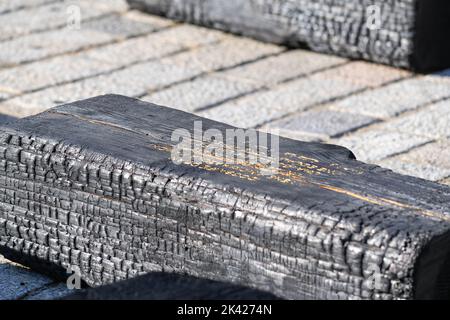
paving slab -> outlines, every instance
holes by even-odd
[[[385,122],[381,127],[387,130],[397,130],[406,133],[420,135],[438,139],[450,136],[450,98],[442,101],[426,106],[415,112],[409,113]],[[450,94],[450,85],[448,88]]]
[[[426,104],[445,98],[450,97],[450,78],[446,78],[434,76],[419,76],[413,78],[404,80],[382,87],[351,96],[335,103],[334,107],[339,110],[367,115],[380,118],[389,118],[397,115],[403,112],[415,109]]]
[[[311,52],[306,50],[291,50],[275,56],[260,60],[253,63],[246,64],[221,73],[224,76],[237,80],[242,79],[249,80],[260,86],[273,86],[289,79],[292,79],[315,72],[347,62],[348,60],[343,58]]]
[[[437,168],[432,166],[427,165],[423,165],[412,162],[399,162],[397,158],[393,158],[391,159],[386,159],[376,163],[379,165],[392,170],[395,172],[406,175],[418,177],[424,179],[433,181],[437,181],[450,174],[450,170],[446,169]]]
[[[60,30],[52,30],[36,34],[32,34],[8,41],[2,42],[2,49],[0,52],[0,67],[14,66],[28,62],[46,58],[51,56],[78,51],[86,48],[111,42],[115,39],[113,35],[87,29],[76,30],[68,29],[62,29]]]
[[[375,88],[411,76],[411,72],[405,70],[382,65],[361,61],[354,61],[353,63],[347,65],[342,68],[337,69],[337,72],[341,73],[341,76],[347,79],[347,81],[352,81],[356,85],[367,88]]]
[[[1,43],[3,48],[0,52],[0,67],[11,66],[46,58],[51,56],[74,52],[123,40],[129,37],[156,31],[175,25],[172,21],[166,19],[155,17],[152,19],[137,19],[135,13],[128,13],[123,15],[111,14],[85,23],[79,30],[75,30],[67,28],[46,31],[41,33],[32,34]],[[101,27],[105,25],[113,25],[110,27]],[[132,27],[136,29],[131,30]]]
[[[187,25],[178,25],[144,36],[139,37],[89,50],[83,51],[88,57],[96,59],[110,63],[117,67],[119,67],[164,56],[185,50],[198,48],[203,45],[212,44],[220,41],[226,37],[223,34],[216,32],[211,33],[202,28],[198,28]]]
[[[322,140],[325,140],[357,129],[375,122],[377,119],[367,116],[336,111],[326,107],[325,108],[317,109],[305,112],[277,121],[270,123],[268,127],[281,129],[281,128],[306,134],[306,135],[315,136]]]
[[[210,107],[252,92],[259,89],[293,78],[340,64],[345,63],[345,59],[309,52],[302,50],[293,50],[263,59],[237,66],[230,69],[202,77],[189,82],[179,84],[163,90],[151,93],[141,99],[156,103],[174,106],[186,111],[193,111]],[[224,66],[220,65],[219,68]]]
[[[162,105],[169,105],[178,109],[190,112],[213,105],[220,103],[228,99],[233,99],[243,94],[248,93],[258,88],[254,83],[248,81],[238,80],[233,80],[213,74],[197,78],[191,81],[181,83],[163,90],[144,96],[142,100]]]
[[[129,8],[128,4],[126,0],[95,0],[95,2],[91,1],[92,5],[94,5],[97,7],[116,12],[126,12]]]
[[[55,28],[70,26],[71,17],[70,8],[75,7],[79,9],[80,14],[79,16],[81,24],[86,20],[101,16],[112,11],[106,7],[101,8],[91,4],[91,1],[78,0],[78,1],[69,0],[67,1],[60,1],[36,7],[29,8],[0,15],[0,24],[2,27],[2,31],[0,34],[0,41],[14,38],[20,36]]]
[[[116,93],[131,96],[144,96],[147,92],[156,90],[178,82],[185,81],[206,72],[211,72],[226,67],[230,67],[235,63],[242,63],[274,52],[275,46],[262,44],[259,51],[238,55],[230,54],[228,59],[219,55],[227,46],[239,43],[241,46],[247,43],[247,39],[239,39],[235,40],[227,39],[220,42],[184,52],[155,61],[133,65],[128,68],[107,74],[68,84],[49,88],[8,100],[2,103],[2,111],[6,114],[19,117],[38,113],[58,104],[107,93]],[[209,63],[203,64],[199,62],[204,58]],[[196,59],[198,63],[187,63]],[[284,49],[278,48],[279,52]],[[248,40],[252,43],[256,41]]]
[[[1,1],[0,4],[0,14],[4,14],[11,11],[15,11],[21,9],[37,6],[48,3],[55,2],[57,1],[55,0],[36,0],[32,1],[28,0],[16,0],[12,1]]]
[[[159,61],[153,61],[147,63],[137,64],[125,69],[80,81],[70,83],[63,85],[52,87],[5,101],[1,105],[2,112],[8,115],[22,117],[42,112],[54,106],[76,100],[109,93],[116,93],[133,97],[145,95],[146,91],[190,78],[198,74],[197,70],[178,68],[172,64]]]
[[[76,289],[68,289],[66,283],[54,283],[50,285],[47,285],[28,294],[22,300],[52,300],[56,299],[61,298],[70,294],[73,294]]]
[[[7,88],[0,88],[0,101],[7,99],[14,95],[18,94],[19,92],[11,90]]]
[[[33,91],[66,82],[73,81],[90,76],[111,70],[113,67],[109,63],[90,58],[83,53],[70,56],[61,56],[16,67],[0,70],[0,87],[7,88],[9,92],[9,96],[17,95],[23,93]]]
[[[425,143],[432,141],[432,139],[427,137],[396,131],[395,130],[389,131],[378,126],[372,128],[368,128],[337,139],[331,139],[330,142],[346,147],[353,151],[358,160],[370,163],[372,163],[398,153],[406,151],[414,147],[419,146]]]
[[[179,68],[192,68],[197,69],[202,72],[209,72],[213,70],[219,70],[246,63],[268,56],[279,53],[285,50],[285,48],[252,40],[251,39],[229,36],[226,39],[214,46],[209,46],[203,47],[196,51],[177,56],[176,58],[172,59],[171,63],[175,64]]]
[[[70,55],[65,55],[11,68],[0,70],[0,87],[8,89],[3,96],[7,98],[22,93],[57,85],[64,82],[74,81],[99,74],[112,71],[137,62],[153,59],[194,47],[220,40],[220,36],[204,36],[204,30],[197,31],[188,26],[179,26],[140,37],[98,48],[95,48]]]
[[[94,30],[103,33],[112,35],[114,39],[125,39],[131,37],[148,33],[153,31],[162,29],[174,25],[173,21],[157,17],[145,15],[139,12],[134,12],[130,11],[121,15],[117,14],[112,14],[102,18],[93,20],[83,23],[82,29]]]
[[[267,124],[257,129],[260,131],[265,132],[266,132],[288,138],[301,141],[310,142],[323,142],[323,137],[316,135],[303,132],[282,127],[283,128],[276,127],[272,127],[271,124]]]

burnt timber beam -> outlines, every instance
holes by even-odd
[[[450,42],[447,37],[450,30],[450,2],[446,0],[274,0],[139,0],[127,0],[131,7],[172,18],[214,28],[292,47],[307,47],[316,51],[335,54],[358,59],[362,59],[423,72],[438,70],[450,67]]]
[[[0,253],[47,272],[67,269],[78,270],[87,285],[99,286],[151,272],[171,272],[247,286],[289,299],[404,299],[445,298],[449,297],[450,251],[450,188],[433,182],[394,173],[389,170],[355,160],[352,153],[344,147],[279,138],[279,169],[272,175],[263,174],[252,165],[174,163],[171,153],[177,144],[171,140],[173,131],[182,127],[192,133],[197,121],[202,121],[203,130],[215,129],[222,133],[233,127],[180,111],[117,95],[105,95],[60,106],[40,114],[0,126]]]

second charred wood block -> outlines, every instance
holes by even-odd
[[[295,47],[306,46],[316,51],[336,54],[352,58],[364,59],[400,67],[408,68],[423,72],[443,69],[450,67],[450,42],[447,37],[450,30],[450,2],[446,0],[319,0],[205,0],[128,0],[131,7],[177,19],[257,38],[263,40]]]
[[[92,289],[79,290],[72,294],[63,298],[65,300],[273,300],[278,298],[272,294],[245,287],[217,281],[198,278],[190,276],[168,273],[155,272],[128,280],[122,281]]]

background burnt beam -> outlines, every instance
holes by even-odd
[[[420,71],[438,71],[450,67],[450,39],[449,35],[450,31],[450,2],[445,0],[423,0],[417,2],[416,8],[417,14],[415,29],[414,47],[411,59],[411,65]]]
[[[335,54],[358,59],[363,59],[422,72],[435,71],[450,67],[450,46],[447,35],[450,30],[450,2],[443,0],[401,0],[397,1],[383,0],[320,0],[316,1],[308,0],[289,1],[285,0],[231,0],[227,1],[217,0],[127,0],[131,7],[178,20],[185,21],[292,47],[307,47],[316,51]],[[372,6],[380,7],[380,16],[368,9]]]

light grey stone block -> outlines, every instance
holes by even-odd
[[[122,16],[110,15],[87,22],[78,30],[65,28],[32,34],[8,41],[2,42],[2,49],[0,52],[0,66],[8,66],[41,59],[55,55],[67,53],[102,45],[115,41],[122,40],[129,36],[147,32],[156,31],[174,24],[174,23],[166,19],[155,17],[148,17],[145,19],[138,19],[135,13],[128,13]],[[108,31],[108,28],[115,31],[114,32]]]
[[[284,137],[296,140],[308,142],[321,142],[323,141],[322,137],[320,137],[316,135],[312,135],[304,132],[300,132],[295,130],[291,130],[286,128],[278,128],[271,127],[271,124],[267,124],[257,129],[260,131],[266,132]]]
[[[165,105],[170,105],[188,111],[192,111],[223,102],[264,87],[264,86],[277,83],[296,76],[345,62],[347,60],[340,58],[327,56],[300,50],[289,51],[289,52],[259,60],[255,62],[246,64],[208,76],[202,77],[190,82],[180,84],[158,92],[152,93],[142,99],[148,101]],[[213,63],[212,68],[216,67]]]
[[[19,64],[49,57],[55,55],[77,51],[85,48],[103,44],[113,41],[114,39],[113,35],[87,29],[75,30],[65,29],[53,30],[40,33],[32,34],[1,43],[2,49],[0,52],[0,67],[14,66]]]
[[[160,57],[183,50],[187,50],[188,48],[218,41],[222,37],[214,31],[211,35],[202,28],[194,28],[190,26],[180,26],[145,36],[85,51],[71,55],[66,55],[15,67],[10,69],[0,70],[0,87],[8,89],[9,93],[5,98],[12,95],[56,85],[63,82],[67,82],[114,70],[138,62]]]
[[[366,88],[376,88],[385,84],[402,79],[411,75],[410,72],[405,70],[363,61],[355,61],[340,68],[336,68],[336,72],[340,74],[343,77],[347,78],[347,80]]]
[[[0,110],[5,114],[22,117],[38,113],[59,104],[106,93],[118,93],[130,96],[138,96],[143,95],[149,90],[154,89],[193,77],[198,74],[198,70],[193,70],[186,68],[179,68],[170,63],[163,63],[163,60],[137,64],[122,70],[76,82],[49,88],[39,91],[14,98],[4,102],[0,106]]]
[[[208,75],[191,81],[182,83],[166,89],[152,93],[142,98],[142,100],[162,105],[169,105],[180,110],[193,112],[198,109],[222,102],[222,101],[236,97],[242,94],[250,92],[258,87],[251,82],[236,79],[230,79],[216,75]]]
[[[287,52],[252,63],[234,68],[223,73],[227,77],[239,79],[244,79],[253,81],[259,85],[272,86],[281,82],[314,72],[318,70],[324,69],[341,64],[346,62],[347,60],[339,57],[321,54],[316,53],[304,50],[292,50]]]
[[[337,102],[333,105],[337,109],[350,112],[368,115],[380,118],[388,118],[409,110],[415,109],[426,104],[446,97],[450,97],[450,79],[436,76],[421,76],[400,81],[383,87],[357,94]]]
[[[393,159],[388,159],[377,162],[379,165],[392,170],[397,173],[406,175],[413,176],[432,181],[436,181],[450,174],[450,170],[435,167],[426,165],[422,165],[412,162],[404,162],[400,161],[396,158],[391,158]]]
[[[61,27],[70,26],[70,22],[79,17],[78,16],[71,19],[71,13],[70,8],[78,8],[81,25],[85,20],[100,16],[111,11],[105,7],[101,9],[92,4],[91,1],[80,1],[68,0],[66,1],[60,1],[37,7],[12,12],[6,14],[0,15],[0,24],[2,27],[2,31],[0,34],[0,41],[10,39],[35,32]]]
[[[138,62],[160,57],[184,50],[196,48],[200,46],[217,42],[225,37],[219,32],[210,32],[203,28],[199,28],[187,25],[179,25],[171,28],[147,35],[112,44],[84,52],[88,57],[108,62],[113,64],[118,67],[124,65]]]
[[[291,131],[296,131],[307,134],[307,135],[316,136],[321,139],[325,139],[339,135],[356,129],[374,122],[376,119],[366,116],[330,110],[329,108],[323,108],[319,110],[312,110],[283,119],[270,124],[268,125],[273,128],[282,128]]]
[[[125,0],[96,0],[94,1],[90,1],[91,3],[97,7],[116,12],[124,12],[126,11],[130,8]]]
[[[19,94],[20,92],[13,90],[12,90],[8,88],[0,88],[0,102],[9,98],[16,94]]]
[[[280,118],[294,112],[300,111],[318,104],[324,103],[337,98],[345,96],[363,89],[373,82],[369,79],[355,77],[353,65],[360,63],[356,62],[321,72],[289,82],[268,90],[255,93],[236,100],[231,101],[212,109],[200,113],[202,116],[234,125],[240,127],[255,127]]]
[[[0,87],[6,88],[12,93],[22,93],[36,90],[59,84],[59,83],[72,81],[111,70],[113,67],[111,64],[101,61],[89,58],[83,53],[80,54],[60,56],[43,61],[39,61],[32,63],[11,68],[0,70]]]
[[[400,173],[414,176],[429,180],[437,181],[450,176],[450,140],[444,140],[431,143],[415,148],[408,152],[380,161],[379,164]]]
[[[38,113],[58,104],[108,93],[116,93],[131,96],[142,96],[148,91],[155,91],[174,83],[184,81],[204,73],[246,62],[263,56],[281,51],[281,47],[259,43],[253,40],[230,37],[223,41],[157,60],[134,65],[125,69],[80,81],[46,89],[12,99],[1,104],[0,110],[6,114],[20,117]],[[241,49],[248,45],[252,50],[246,51]]]
[[[55,1],[53,0],[32,0],[34,1],[26,0],[16,0],[12,1],[0,1],[0,14],[3,14],[7,12],[23,9],[25,8],[38,6]]]
[[[414,147],[431,141],[431,139],[426,137],[416,135],[408,133],[404,133],[396,131],[388,131],[378,126],[374,128],[368,128],[337,139],[333,139],[331,142],[348,148],[353,151],[358,160],[372,163],[397,153],[406,151]]]
[[[393,119],[385,123],[382,127],[388,130],[396,130],[409,133],[428,137],[438,139],[450,136],[450,100],[447,99],[425,107],[420,109],[419,111],[406,114],[398,118]],[[449,87],[449,94],[450,92],[450,85]]]

